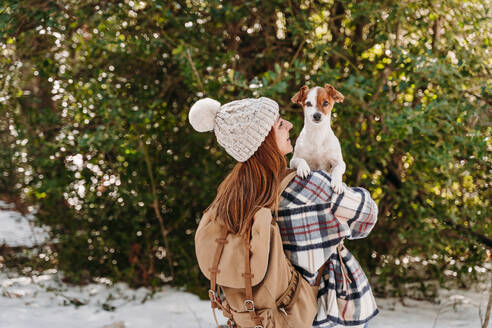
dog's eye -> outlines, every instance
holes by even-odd
[[[328,101],[325,100],[323,103],[323,106],[328,106],[329,105]]]
[[[308,101],[307,103],[306,101],[306,106],[311,107],[312,105],[310,101]]]

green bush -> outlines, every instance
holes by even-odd
[[[341,142],[347,167],[345,183],[369,188],[380,207],[379,222],[369,239],[347,243],[378,287],[390,283],[399,289],[405,282],[455,278],[465,284],[490,257],[492,227],[491,223],[490,108],[491,102],[490,57],[491,21],[487,1],[430,3],[323,1],[238,1],[126,1],[122,2],[24,1],[7,0],[0,9],[0,108],[2,117],[0,137],[0,192],[19,194],[25,202],[37,206],[39,222],[50,226],[57,245],[53,254],[70,281],[82,283],[98,275],[126,281],[134,286],[173,283],[197,291],[207,285],[195,262],[193,236],[201,213],[213,199],[218,184],[234,163],[217,144],[211,134],[194,132],[186,120],[189,107],[198,99],[207,95],[223,103],[243,97],[269,96],[280,102],[282,115],[294,123],[296,136],[302,126],[302,111],[288,100],[301,86],[331,83],[345,95],[345,102],[334,107],[333,128]]]

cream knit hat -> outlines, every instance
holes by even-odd
[[[189,120],[193,128],[199,132],[214,131],[218,142],[233,158],[240,162],[244,162],[253,155],[265,139],[279,115],[279,106],[274,100],[264,97],[258,98],[249,98],[230,102],[221,106],[219,102],[210,98],[205,98],[197,101],[191,108],[189,114]]]

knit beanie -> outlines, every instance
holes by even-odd
[[[279,106],[274,100],[264,97],[258,98],[249,98],[233,101],[222,105],[216,100],[209,98],[205,98],[197,101],[191,108],[189,114],[189,120],[193,128],[199,132],[214,131],[216,137],[218,142],[226,151],[230,155],[239,162],[243,162],[250,158],[256,151],[265,139],[279,115]]]

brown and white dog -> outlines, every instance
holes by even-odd
[[[290,167],[297,170],[297,175],[305,179],[311,172],[311,170],[319,170],[323,169],[331,172],[331,186],[336,193],[341,193],[343,187],[342,182],[342,177],[345,172],[346,166],[343,160],[340,143],[331,128],[331,112],[334,104],[344,100],[344,96],[329,84],[325,84],[324,88],[320,87],[314,87],[310,89],[305,85],[290,99],[294,103],[302,105],[304,112],[304,125],[299,136],[296,141],[293,157],[290,162]]]

